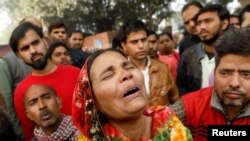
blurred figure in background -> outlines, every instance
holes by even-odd
[[[196,25],[196,21],[194,19],[195,16],[203,6],[202,6],[200,2],[196,1],[193,1],[188,3],[183,7],[182,12],[182,16],[184,25],[187,33],[185,35],[184,39],[180,42],[179,47],[179,52],[181,56],[184,51],[185,50],[195,44],[199,43],[200,41],[199,37],[197,36]]]
[[[175,51],[175,43],[172,34],[168,32],[164,32],[158,35],[159,56],[159,60],[163,62],[168,66],[171,71],[172,75],[174,79],[175,80],[176,80],[177,74],[177,69],[179,62],[180,57],[178,52]]]
[[[147,29],[147,33],[148,35],[147,39],[148,43],[148,54],[150,58],[154,59],[158,59],[158,41],[157,43],[158,38],[157,34],[152,30],[151,29]]]

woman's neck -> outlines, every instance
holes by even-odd
[[[115,121],[111,122],[111,125],[124,135],[130,139],[133,140],[149,139],[150,138],[151,128],[151,122],[152,118],[151,117],[147,117],[143,115],[142,116],[136,119],[129,119],[125,121],[124,120],[120,121]]]

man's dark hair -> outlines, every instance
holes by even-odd
[[[57,28],[61,28],[61,27],[65,28],[66,32],[67,31],[67,27],[64,23],[64,22],[60,20],[56,20],[56,21],[51,22],[48,28],[48,32],[51,33],[53,29]]]
[[[246,12],[250,12],[250,4],[247,5],[241,9],[241,11],[239,13],[239,20],[240,26],[244,20],[244,15]]]
[[[33,30],[34,31],[38,34],[41,39],[45,37],[44,36],[42,29],[28,22],[25,22],[21,24],[16,27],[12,33],[9,41],[9,45],[10,45],[12,49],[15,53],[18,52],[18,45],[20,40],[24,37],[25,37],[25,35],[29,30]]]
[[[226,55],[231,54],[243,56],[250,56],[250,29],[248,28],[242,28],[238,29],[231,29],[227,31],[219,37],[215,44],[215,51],[216,49],[215,57],[215,61],[216,65],[215,68],[219,65],[221,58],[222,58]]]
[[[68,35],[68,36],[70,39],[73,33],[78,33],[82,34],[83,38],[84,36],[84,35],[82,31],[77,29],[73,29],[75,30],[71,30]]]
[[[65,42],[61,41],[55,41],[53,42],[49,45],[49,46],[47,54],[47,57],[51,59],[52,55],[54,51],[57,47],[61,47],[61,46],[65,48],[69,53],[70,51],[70,50],[68,46],[67,46]]]
[[[117,49],[122,49],[121,45],[121,41],[122,35],[121,31],[118,31],[114,37],[112,41],[112,48]]]
[[[158,36],[155,31],[151,29],[147,29],[147,34],[148,36],[155,35],[158,40]]]
[[[230,14],[226,7],[222,6],[224,5],[218,4],[209,4],[207,5],[200,9],[200,10],[196,15],[194,18],[195,21],[197,21],[198,17],[202,14],[208,12],[217,12],[218,16],[220,19],[222,21],[226,19],[230,20],[228,19],[230,19]]]
[[[145,30],[146,33],[146,29],[147,29],[145,24],[140,20],[132,19],[134,20],[130,20],[123,25],[120,31],[121,31],[121,42],[126,42],[127,38],[127,37],[131,32],[135,32],[143,30]]]
[[[191,2],[190,2],[185,5],[184,6],[182,9],[181,14],[183,14],[183,12],[189,8],[191,6],[195,6],[200,9],[203,7],[201,3],[197,1],[193,1]]]

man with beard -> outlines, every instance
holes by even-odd
[[[147,32],[145,24],[139,20],[131,20],[124,24],[121,29],[121,44],[123,51],[127,53],[129,59],[142,73],[144,77],[146,89],[146,92],[149,98],[149,105],[167,105],[172,104],[177,101],[180,97],[175,82],[173,78],[170,70],[167,65],[163,63],[156,59],[152,59],[148,56],[147,47],[148,49],[147,42]]]
[[[179,89],[180,94],[183,95],[190,92],[206,87],[213,84],[213,70],[215,65],[214,54],[215,49],[214,47],[214,43],[217,39],[222,33],[224,31],[228,28],[229,22],[229,13],[226,8],[219,4],[210,4],[202,8],[198,13],[195,18],[197,25],[197,31],[198,35],[202,42],[194,45],[186,50],[182,55],[180,61],[177,71],[177,85]]]
[[[174,105],[171,105],[175,112],[188,128],[191,129],[192,134],[195,141],[207,141],[208,132],[207,131],[209,125],[229,125],[229,127],[234,130],[232,125],[250,125],[250,86],[250,61],[249,63],[250,55],[250,29],[245,29],[233,29],[226,32],[216,41],[215,46],[215,63],[216,61],[214,72],[214,86],[205,88],[182,96],[181,100],[177,101]]]
[[[36,126],[34,130],[35,140],[39,141],[43,141],[47,140],[52,141],[56,140],[69,141],[76,141],[80,133],[73,124],[71,117],[71,115],[66,115],[61,113],[60,110],[62,106],[60,98],[56,95],[56,91],[51,87],[47,85],[32,85],[25,93],[23,101],[25,106],[26,112],[26,114],[29,118],[30,119],[36,123]]]
[[[22,81],[19,84],[15,90],[14,95],[14,105],[24,133],[25,140],[29,141],[33,136],[32,132],[35,126],[34,122],[28,119],[28,118],[25,114],[25,110],[22,100],[23,102],[24,93],[31,85],[39,83],[40,84],[45,84],[55,88],[55,89],[62,101],[62,113],[69,115],[71,114],[71,109],[72,97],[73,91],[80,71],[78,68],[68,65],[57,66],[50,61],[46,55],[47,51],[47,43],[45,39],[42,31],[40,28],[29,23],[24,23],[17,26],[11,35],[9,44],[16,55],[22,59],[25,63],[32,67],[31,73]]]

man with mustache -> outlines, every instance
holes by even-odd
[[[215,65],[214,54],[215,49],[214,44],[218,37],[228,28],[229,22],[229,12],[226,8],[219,4],[210,4],[202,8],[195,17],[195,19],[197,26],[197,31],[198,35],[201,40],[201,43],[196,44],[189,48],[182,54],[179,65],[177,71],[177,85],[179,89],[180,94],[183,95],[189,92],[191,92],[208,86],[213,85],[213,70]]]
[[[40,141],[51,141],[56,140],[73,141],[77,140],[78,137],[80,133],[79,132],[73,124],[72,120],[70,115],[65,115],[60,112],[62,105],[60,98],[56,95],[56,90],[51,87],[47,85],[41,85],[37,84],[39,85],[32,85],[25,93],[23,101],[26,110],[26,114],[29,118],[30,119],[36,123],[36,126],[34,130],[35,140]]]
[[[182,96],[181,100],[177,101],[174,105],[171,105],[175,112],[188,128],[191,129],[192,134],[195,141],[207,141],[208,133],[208,125],[250,125],[250,79],[250,61],[249,63],[250,55],[250,29],[241,29],[233,29],[226,32],[216,41],[215,46],[215,59],[214,82],[214,86],[205,88]],[[228,126],[233,130],[235,129],[234,126]]]
[[[131,20],[124,24],[121,29],[121,44],[123,51],[127,53],[129,59],[143,74],[146,88],[146,92],[149,98],[149,105],[167,105],[172,104],[180,98],[179,94],[170,70],[167,65],[161,62],[156,59],[151,59],[148,55],[147,36],[148,38],[146,27],[142,21],[138,20]]]
[[[47,55],[47,43],[45,39],[42,31],[40,27],[35,26],[30,23],[22,23],[15,28],[11,35],[9,43],[14,53],[19,57],[27,64],[32,67],[31,73],[23,80],[19,84],[15,90],[14,95],[14,104],[16,112],[21,124],[23,130],[24,136],[26,141],[29,141],[33,136],[33,130],[35,126],[34,122],[28,119],[28,118],[25,114],[25,109],[22,101],[24,96],[25,91],[32,85],[37,83],[49,85],[55,89],[62,101],[62,113],[69,115],[71,114],[71,108],[72,98],[73,91],[80,71],[78,68],[68,65],[64,65],[58,66],[53,63],[48,59]]]

